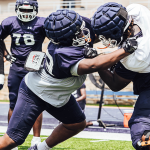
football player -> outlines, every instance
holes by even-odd
[[[135,105],[133,114],[129,122],[129,126],[131,131],[132,144],[136,150],[142,149],[143,150],[148,150],[150,147],[150,139],[149,141],[150,130],[150,72],[150,27],[149,29],[150,23],[150,11],[146,7],[139,4],[131,4],[126,8],[119,4],[111,2],[113,3],[107,3],[99,7],[92,18],[91,22],[94,30],[97,35],[102,41],[107,48],[112,43],[121,47],[123,46],[120,43],[129,38],[133,38],[137,39],[138,44],[138,48],[134,53],[119,61],[116,66],[114,71],[104,70],[100,70],[99,73],[104,82],[114,91],[118,91],[122,89],[128,85],[133,80],[133,86],[134,94],[139,95],[139,96]]]
[[[1,24],[2,28],[2,30],[0,33],[0,37],[3,41],[9,34],[11,37],[11,55],[7,55],[6,58],[8,60],[12,63],[10,67],[10,70],[8,78],[8,84],[9,92],[10,106],[8,114],[8,123],[10,119],[12,114],[17,100],[19,87],[20,83],[23,78],[23,77],[29,72],[24,69],[24,64],[27,57],[30,51],[42,51],[42,44],[45,38],[45,31],[43,27],[45,19],[45,18],[37,16],[38,10],[38,4],[37,0],[18,0],[16,1],[15,10],[18,16],[12,16],[7,18],[3,20]],[[37,142],[40,142],[40,134],[42,119],[42,113],[37,120],[34,126],[33,125],[34,136],[32,140],[31,145],[33,145]]]
[[[84,82],[86,78],[86,74],[105,69],[111,66],[120,60],[136,50],[137,44],[135,40],[134,44],[131,46],[132,41],[129,40],[125,41],[123,48],[120,49],[112,53],[105,55],[100,55],[94,58],[89,58],[89,51],[93,48],[87,48],[88,44],[92,46],[95,39],[95,34],[90,26],[90,20],[86,18],[82,17],[74,11],[68,10],[58,10],[50,14],[45,21],[44,26],[47,36],[51,41],[48,46],[48,49],[46,53],[46,57],[44,61],[44,67],[37,72],[29,72],[21,82],[16,105],[8,126],[8,129],[6,133],[3,137],[0,137],[0,149],[6,150],[14,147],[23,143],[30,131],[37,117],[45,110],[54,117],[62,123],[57,126],[52,133],[46,140],[39,144],[31,147],[27,150],[48,150],[78,133],[84,129],[86,125],[85,117],[84,113],[81,109],[76,100],[71,93],[79,88]]]

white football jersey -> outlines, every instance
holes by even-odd
[[[132,17],[134,21],[134,24],[136,24],[140,27],[142,31],[143,37],[139,37],[137,40],[138,44],[138,48],[135,52],[128,56],[122,59],[121,62],[124,66],[127,69],[136,72],[142,73],[146,73],[150,72],[150,13],[149,9],[142,5],[138,4],[132,4],[128,6],[127,7],[127,11],[129,16],[133,16]]]

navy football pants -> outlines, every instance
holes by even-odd
[[[21,83],[18,95],[18,99],[8,126],[7,132],[8,136],[16,142],[16,144],[21,145],[24,141],[29,133],[35,121],[40,114],[45,110],[54,117],[60,121],[66,124],[80,123],[81,122],[85,120],[85,116],[80,107],[73,96],[71,95],[70,99],[67,104],[59,108],[57,108],[44,101],[34,94],[26,85],[23,78]]]
[[[150,90],[146,90],[148,91],[144,91],[140,93],[136,103],[135,106],[133,114],[130,120],[129,119],[129,124],[131,135],[132,143],[135,149],[137,143],[141,138],[145,130],[150,130]]]
[[[15,106],[17,100],[19,87],[21,82],[23,78],[23,77],[29,72],[24,69],[24,65],[16,64],[14,62],[10,68],[8,79],[9,96],[10,102],[10,108],[13,110]]]

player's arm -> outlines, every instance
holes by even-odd
[[[78,68],[78,75],[88,74],[99,71],[100,70],[104,70],[110,67],[116,63],[123,58],[129,55],[130,53],[124,51],[126,50],[122,49],[124,48],[120,49],[106,55],[100,55],[92,59],[84,59],[80,61]]]
[[[79,62],[78,69],[78,75],[80,75],[92,73],[97,71],[104,70],[112,66],[120,60],[125,57],[132,53],[136,50],[138,45],[136,40],[134,39],[130,39],[130,38],[128,39],[123,43],[122,48],[106,55],[100,55],[92,59],[84,59]]]
[[[99,74],[102,79],[109,87],[112,91],[118,91],[122,89],[128,85],[131,81],[131,80],[123,78],[116,73],[117,72],[112,73],[111,71],[107,70],[102,70],[97,72],[99,73]]]

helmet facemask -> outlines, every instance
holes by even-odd
[[[105,47],[106,45],[106,48],[110,47],[108,48],[113,48],[117,46],[118,44],[117,45],[117,40],[112,39],[110,38],[106,39],[103,35],[99,35],[99,39],[102,43]]]
[[[37,14],[36,7],[29,4],[24,4],[22,5],[18,5],[16,11],[18,19],[24,22],[28,22],[33,20],[36,16]]]
[[[82,24],[80,28],[75,34],[75,38],[73,38],[73,42],[72,45],[75,46],[82,46],[87,45],[90,41],[91,40],[90,37],[90,33],[89,29],[85,27],[85,23],[86,22],[82,21]]]

